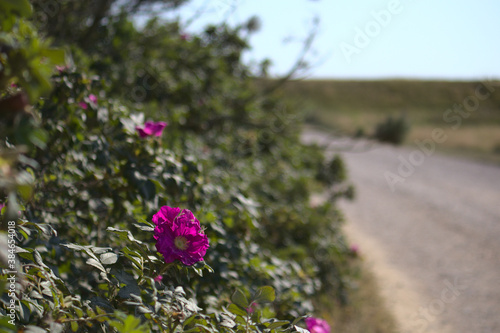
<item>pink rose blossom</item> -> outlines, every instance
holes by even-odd
[[[311,317],[305,319],[306,325],[307,325],[307,329],[312,333],[330,333],[330,327],[326,321],[321,319]]]
[[[96,96],[97,95],[91,94],[86,98],[92,103],[95,104],[97,104],[98,100]],[[81,108],[86,110],[88,108],[88,104],[86,102],[82,101],[81,101],[78,103]]]
[[[200,223],[189,210],[175,207],[163,206],[158,213],[155,214],[152,219],[156,226],[154,232],[154,237],[156,241],[156,248],[158,252],[162,254],[166,263],[170,263],[179,260],[186,265],[192,265],[202,260],[209,246],[208,238],[201,230]]]
[[[154,135],[155,136],[160,137],[164,129],[167,125],[167,123],[165,122],[157,122],[147,121],[144,126],[143,128],[136,126],[136,130],[139,134],[141,138],[143,138]]]
[[[94,94],[90,94],[88,97],[88,98],[92,103],[97,104],[98,100],[96,96]]]

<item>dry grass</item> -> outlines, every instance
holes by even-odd
[[[464,126],[456,130],[450,128],[440,127],[446,131],[447,140],[441,144],[446,148],[458,150],[462,149],[469,150],[476,150],[483,153],[493,153],[496,148],[500,147],[500,126],[496,125],[478,125],[468,127]],[[431,137],[431,133],[435,127],[427,125],[428,126],[418,126],[412,129],[407,141],[410,142],[414,142],[414,140],[423,140]]]
[[[365,135],[372,135],[377,124],[383,121],[389,115],[405,114],[411,125],[406,144],[412,145],[414,140],[429,138],[433,128],[443,128],[448,136],[446,141],[438,145],[437,149],[442,152],[500,162],[500,82],[488,83],[488,87],[493,90],[489,97],[480,101],[478,109],[470,114],[468,118],[462,117],[460,126],[456,129],[451,128],[452,123],[446,122],[443,118],[448,109],[453,108],[455,104],[463,105],[466,98],[485,91],[485,86],[480,82],[422,81],[403,80],[359,81],[314,80],[316,81],[292,81],[285,86],[282,93],[295,101],[308,115],[310,122],[340,134],[353,135],[362,129]]]
[[[397,333],[395,321],[392,315],[388,310],[379,294],[379,288],[376,280],[372,273],[361,263],[359,263],[360,277],[357,281],[349,296],[350,301],[348,305],[342,307],[331,303],[326,295],[320,302],[324,310],[320,315],[324,318],[331,324],[332,332],[353,333]]]

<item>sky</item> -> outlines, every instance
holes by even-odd
[[[461,80],[500,79],[500,0],[300,0],[192,0],[177,13],[183,18],[191,17],[197,10],[203,9],[203,14],[186,28],[187,32],[199,32],[206,24],[225,21],[234,27],[254,16],[260,17],[261,29],[250,37],[249,41],[252,48],[244,54],[244,61],[249,64],[257,63],[266,58],[272,61],[271,74],[281,75],[287,72],[299,56],[304,40],[314,26],[315,17],[319,18],[319,24],[312,50],[305,59],[312,66],[303,76],[311,78],[354,79],[380,79],[389,78]]]

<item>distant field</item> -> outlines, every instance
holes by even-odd
[[[430,138],[433,128],[442,128],[448,136],[447,140],[438,146],[441,151],[464,154],[496,161],[500,161],[500,82],[477,82],[425,81],[401,80],[359,81],[308,80],[287,82],[283,90],[283,94],[297,102],[304,110],[310,123],[323,126],[347,135],[353,135],[361,128],[366,135],[371,135],[376,125],[390,115],[398,116],[404,113],[412,126],[405,144],[412,144],[416,140]],[[452,109],[457,107],[462,107],[462,111]]]

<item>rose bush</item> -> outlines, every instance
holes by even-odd
[[[32,137],[31,149],[23,148],[27,140],[15,130],[4,136],[3,148],[16,149],[21,157],[18,162],[4,164],[21,175],[15,186],[2,186],[0,200],[16,211],[16,196],[22,199],[23,218],[17,219],[17,251],[23,274],[19,275],[16,293],[16,324],[26,330],[37,328],[52,332],[81,331],[110,332],[166,331],[234,332],[239,331],[293,332],[301,330],[303,315],[314,312],[313,301],[317,294],[328,292],[339,302],[345,301],[345,288],[349,280],[348,249],[339,230],[341,218],[333,201],[312,208],[309,202],[311,192],[344,181],[327,170],[319,147],[304,147],[299,140],[301,114],[276,97],[267,95],[255,86],[249,70],[239,60],[247,42],[241,36],[242,28],[210,27],[200,36],[192,35],[187,39],[179,38],[179,22],[152,21],[137,30],[127,16],[119,16],[100,28],[108,41],[83,50],[71,45],[74,63],[52,69],[50,83],[54,88],[40,99],[33,98],[32,115],[39,121],[30,123],[30,132],[45,133]],[[13,74],[0,88],[6,98],[14,93],[8,83],[20,76],[27,64],[21,62],[21,66],[9,67]],[[29,91],[31,82],[19,81],[19,89]],[[336,174],[342,175],[341,163],[333,163]],[[161,136],[161,140],[142,140],[141,136]],[[137,53],[135,57],[125,55],[127,49]],[[147,63],[156,63],[156,68],[143,68]],[[144,122],[145,115],[159,122]],[[7,310],[4,303],[0,308],[4,315]],[[336,192],[334,200],[345,192]],[[168,122],[168,132],[162,132]]]

